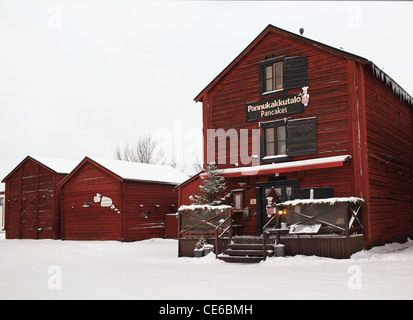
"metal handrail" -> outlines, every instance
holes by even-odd
[[[262,229],[263,233],[263,258],[265,262],[267,255],[266,246],[267,242],[266,240],[267,238],[265,230],[270,223],[275,219],[276,219],[277,215],[278,214],[274,214],[263,227]]]
[[[229,232],[228,239],[230,243],[232,239],[232,212],[229,208],[228,210],[228,217],[218,225],[215,229],[215,254],[217,259],[218,257],[222,250],[222,239],[225,234]],[[229,226],[226,228],[219,234],[219,229],[223,229],[222,226],[229,221]],[[218,240],[221,239],[221,242]],[[218,244],[221,243],[221,246]]]
[[[263,232],[265,228],[276,218],[276,214],[274,214],[268,221],[264,226],[263,229]]]

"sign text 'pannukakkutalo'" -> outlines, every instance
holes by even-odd
[[[278,97],[266,100],[249,103],[246,104],[247,122],[258,121],[266,119],[273,118],[281,117],[292,114],[303,112],[304,108],[308,102],[308,98],[303,96],[303,93],[297,93],[295,94],[287,95],[282,97]]]

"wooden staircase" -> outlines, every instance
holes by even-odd
[[[258,263],[264,259],[264,254],[263,241],[261,237],[232,237],[232,243],[227,245],[227,248],[222,251],[222,253],[217,256],[217,258],[226,262],[249,263]],[[274,248],[273,244],[269,243],[266,246],[266,252],[267,256],[274,256]]]

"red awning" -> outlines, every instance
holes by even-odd
[[[294,161],[256,166],[223,169],[221,175],[227,178],[232,177],[249,176],[262,175],[291,172],[307,170],[319,169],[337,167],[343,166],[344,162],[351,159],[351,155],[343,155],[341,156],[337,156],[320,158],[316,158],[305,160]]]

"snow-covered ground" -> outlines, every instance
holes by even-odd
[[[177,240],[155,239],[131,243],[87,241],[23,240],[4,240],[4,232],[0,237],[0,299],[166,299],[170,300],[193,299],[307,299],[413,299],[413,240],[403,244],[391,244],[355,254],[349,260],[337,260],[310,256],[300,256],[281,258],[270,258],[258,264],[230,264],[217,260],[213,254],[203,258],[177,258]]]

